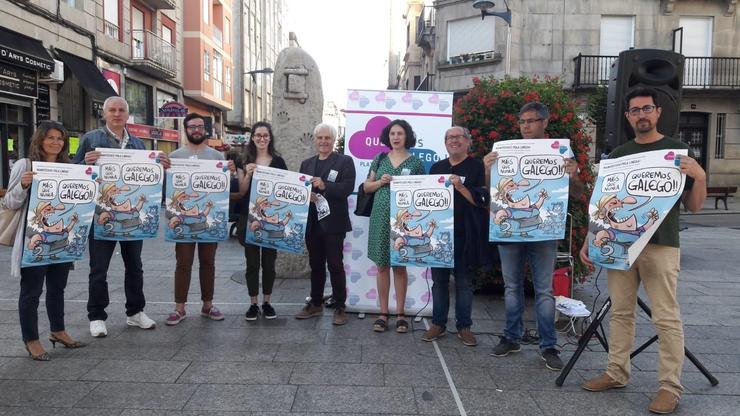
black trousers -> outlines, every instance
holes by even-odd
[[[98,240],[93,238],[93,233],[91,231],[89,245],[90,270],[89,279],[89,295],[87,306],[89,320],[106,320],[108,316],[105,309],[109,304],[109,297],[107,281],[107,273],[116,244],[120,243],[121,253],[124,264],[124,286],[126,298],[126,316],[132,316],[144,310],[145,304],[145,299],[143,291],[143,271],[141,257],[143,244],[142,240],[132,241],[118,241]]]
[[[18,307],[22,336],[24,342],[39,340],[38,325],[38,312],[39,300],[43,290],[44,282],[46,280],[46,308],[51,332],[57,332],[65,330],[64,317],[64,291],[66,287],[68,276],[72,263],[55,264],[22,268],[21,273],[20,291]]]
[[[316,230],[319,227],[313,227],[312,231],[306,234],[306,244],[308,251],[311,270],[311,302],[315,305],[322,305],[324,289],[326,282],[326,270],[328,267],[332,288],[332,295],[337,307],[344,307],[346,300],[346,276],[343,261],[343,245],[346,233],[336,234],[324,234]]]
[[[262,270],[262,291],[263,295],[271,295],[276,275],[275,265],[277,254],[277,250],[249,244],[245,244],[244,248],[246,260],[246,272],[245,274],[249,297],[257,297],[259,293],[259,279],[260,267]]]

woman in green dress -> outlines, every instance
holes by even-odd
[[[389,308],[390,276],[390,183],[393,176],[406,175],[420,175],[425,173],[423,163],[408,150],[416,145],[416,137],[408,122],[396,119],[383,129],[380,139],[382,144],[392,149],[386,154],[379,154],[372,163],[368,177],[364,184],[364,190],[369,193],[375,193],[372,211],[370,218],[368,242],[368,256],[377,266],[377,286],[381,312],[379,318],[372,324],[375,332],[384,332],[388,326]],[[405,318],[404,308],[408,282],[407,267],[393,266],[397,312],[396,331],[400,333],[408,332],[409,325]]]

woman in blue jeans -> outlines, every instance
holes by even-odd
[[[21,262],[26,224],[24,214],[18,227],[11,257],[11,276],[20,278],[20,291],[18,308],[21,328],[24,345],[31,358],[38,361],[48,361],[50,357],[39,340],[38,325],[38,304],[46,280],[46,306],[50,327],[49,341],[55,346],[57,342],[68,348],[80,348],[86,345],[75,340],[65,331],[64,316],[64,292],[72,263],[61,263],[21,268]],[[8,209],[19,209],[25,214],[27,210],[29,191],[33,178],[31,167],[32,162],[46,162],[69,163],[69,145],[64,128],[60,123],[52,121],[42,121],[32,136],[27,159],[22,159],[15,163],[11,172],[7,193],[4,200]]]

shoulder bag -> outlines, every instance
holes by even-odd
[[[23,216],[24,210],[20,208],[18,209],[9,209],[6,205],[4,196],[0,201],[0,245],[13,246],[18,228]],[[26,171],[31,171],[31,161],[26,158]],[[19,181],[17,186],[21,186]]]
[[[359,185],[357,193],[357,197],[356,206],[354,213],[357,216],[370,217],[372,209],[374,198],[375,193],[369,193],[365,192],[364,187],[364,182]],[[387,153],[381,153],[376,159],[374,163],[376,167],[376,171],[380,163],[387,155]],[[371,170],[372,172],[372,165]]]

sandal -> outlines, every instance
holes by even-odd
[[[380,317],[385,317],[385,319],[380,318],[376,320],[373,324],[373,330],[376,332],[385,332],[388,326],[388,316],[386,315],[381,314]]]
[[[407,333],[409,329],[409,325],[407,321],[403,318],[399,317],[396,322],[396,332],[399,333]]]

